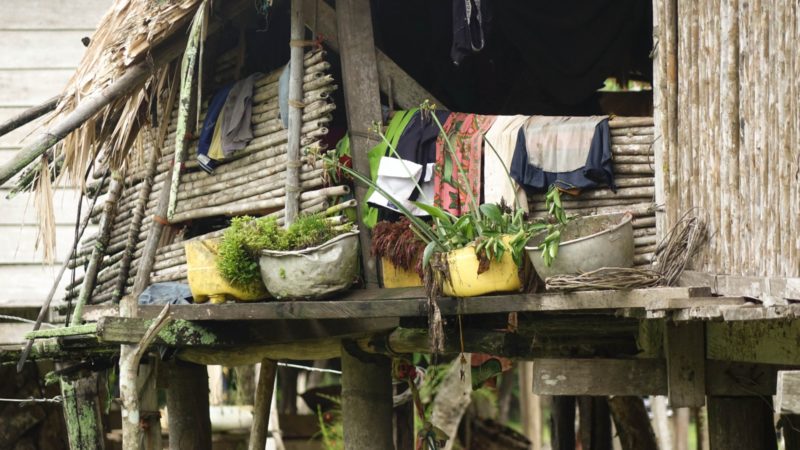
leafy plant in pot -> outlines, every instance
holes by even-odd
[[[231,226],[225,232],[220,246],[218,269],[223,277],[234,285],[246,286],[257,282],[260,278],[272,296],[279,299],[308,299],[319,298],[349,288],[358,275],[358,232],[352,224],[337,225],[335,221],[319,214],[301,216],[287,228],[280,227],[274,218],[263,218],[241,217],[233,219]]]

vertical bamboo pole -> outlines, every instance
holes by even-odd
[[[667,51],[666,26],[664,14],[666,1],[660,0],[653,0],[653,36],[654,48],[653,71],[653,103],[654,107],[653,118],[655,126],[653,148],[655,159],[655,203],[663,207],[656,210],[656,231],[659,238],[663,235],[666,229],[668,211],[670,202],[669,179],[670,169],[668,159],[669,146],[668,137],[668,88],[667,63],[668,55]]]
[[[667,96],[666,103],[666,132],[664,142],[668,165],[668,186],[665,190],[669,191],[667,210],[667,225],[672,226],[676,221],[679,208],[678,157],[680,149],[678,139],[678,114],[680,82],[679,75],[678,52],[679,37],[678,32],[678,8],[679,0],[662,0],[665,20],[663,25],[665,41],[665,47],[663,51],[666,55],[665,67],[666,73],[666,90],[664,91]]]
[[[303,22],[303,0],[291,0],[291,10],[289,96],[288,136],[286,174],[286,182],[285,223],[287,227],[293,222],[299,212],[299,196],[300,192],[299,179],[300,155],[300,142],[302,121],[303,77],[303,41],[305,33]]]
[[[720,77],[721,119],[720,123],[721,141],[721,183],[719,193],[721,202],[720,215],[720,237],[723,243],[723,270],[728,274],[733,267],[740,274],[740,266],[739,235],[735,232],[739,227],[738,215],[741,210],[738,201],[739,181],[739,132],[740,128],[739,113],[739,49],[738,0],[721,0],[720,5],[721,37],[720,44],[721,54]]]
[[[199,6],[192,23],[189,33],[189,38],[181,65],[181,87],[179,99],[179,109],[175,141],[176,145],[170,188],[169,204],[166,217],[170,218],[175,214],[177,203],[177,196],[181,172],[186,154],[190,135],[188,128],[193,97],[192,93],[195,79],[195,73],[206,10],[206,3],[204,0]]]
[[[79,296],[69,323],[72,325],[77,325],[82,323],[82,316],[83,308],[92,294],[100,267],[103,258],[108,244],[116,210],[116,205],[123,187],[122,176],[118,171],[114,171],[111,176],[111,182],[104,206],[103,214],[100,225],[99,236],[93,249],[84,277]]]

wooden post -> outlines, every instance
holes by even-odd
[[[773,413],[771,405],[771,399],[767,397],[723,397],[709,396],[708,401],[708,414],[710,445],[711,450],[735,449],[762,450],[775,450],[777,446],[775,430],[773,423]]]
[[[396,450],[414,450],[416,447],[416,439],[414,429],[414,407],[413,400],[409,399],[406,403],[399,405],[394,408],[394,441]],[[407,389],[407,386],[398,385],[398,392]]]
[[[523,433],[531,442],[531,450],[541,450],[542,446],[541,417],[541,407],[540,396],[533,394],[533,378],[534,374],[533,365],[534,363],[530,361],[523,361],[519,367],[519,390],[520,394],[519,398]]]
[[[675,450],[689,450],[689,442],[688,438],[689,430],[690,408],[673,408],[674,415],[673,418],[674,428],[674,446]]]
[[[800,415],[790,414],[783,414],[779,421],[784,441],[784,448],[788,450],[791,449],[800,449]]]
[[[256,391],[256,396],[254,406],[254,413],[248,450],[264,450],[268,435],[271,407],[273,400],[277,362],[266,359],[261,362]]]
[[[140,408],[141,406],[141,420],[144,427],[145,441],[144,450],[159,450],[163,449],[162,434],[158,404],[158,392],[157,388],[158,368],[158,364],[156,360],[148,364],[143,364],[140,368],[138,376],[139,380],[138,384],[141,397]]]
[[[69,445],[71,450],[91,450],[104,448],[104,436],[97,398],[97,383],[96,376],[72,381],[61,380],[60,383],[63,401],[64,416],[66,421]]]
[[[553,450],[574,450],[576,441],[575,430],[575,414],[576,400],[574,396],[553,396],[552,400],[551,415],[551,446]]]
[[[619,438],[623,450],[658,450],[655,435],[651,424],[643,401],[641,397],[625,396],[614,396],[609,399],[609,405]]]
[[[379,84],[373,33],[371,9],[369,0],[340,0],[336,5],[337,30],[340,49],[344,95],[353,164],[355,170],[362,174],[369,174],[369,164],[367,152],[379,142],[378,136],[369,131],[373,124],[381,122],[382,115],[380,103]],[[365,280],[368,287],[377,287],[378,283],[376,264],[370,253],[370,236],[363,223],[361,205],[365,202],[366,186],[357,182],[355,196],[359,203],[358,214],[361,249]]]
[[[382,449],[393,449],[391,364],[388,358],[376,355],[370,362],[365,362],[352,355],[343,347],[341,352],[342,372],[342,403],[343,429],[345,450]]]
[[[701,322],[692,322],[680,325],[672,322],[667,322],[665,332],[665,350],[667,362],[667,376],[670,405],[675,408],[704,406],[705,402],[705,325]]]
[[[179,362],[170,365],[168,371],[170,384],[167,393],[167,400],[169,431],[169,450],[211,450],[211,428],[209,414],[208,385],[208,378],[205,366]]]
[[[303,60],[304,56],[303,45],[305,30],[303,23],[303,0],[291,0],[291,7],[290,37],[289,98],[288,131],[286,177],[285,226],[289,226],[297,216],[299,211],[299,195],[300,191],[299,178],[300,152],[300,142],[302,121],[303,77]]]
[[[611,421],[607,398],[598,396],[582,396],[578,398],[579,414],[579,426],[581,446],[582,450],[612,450]]]

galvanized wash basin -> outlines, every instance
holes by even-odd
[[[557,256],[550,267],[545,266],[538,246],[544,240],[545,232],[533,237],[525,247],[532,264],[542,280],[557,275],[584,273],[604,267],[629,267],[633,266],[634,248],[632,213],[614,213],[580,217],[570,221],[563,232]]]

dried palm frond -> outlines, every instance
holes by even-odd
[[[673,226],[657,246],[652,263],[653,268],[663,275],[667,286],[672,286],[676,284],[686,266],[693,257],[698,254],[708,239],[707,227],[704,221],[695,216],[691,215],[692,209],[682,216],[680,220]]]
[[[43,155],[40,159],[40,171],[38,176],[36,193],[34,199],[36,209],[39,223],[37,240],[35,244],[37,251],[41,243],[43,251],[43,259],[46,264],[53,264],[55,257],[55,235],[56,231],[54,207],[53,204],[53,191],[51,183],[51,174],[49,162],[47,156]]]

